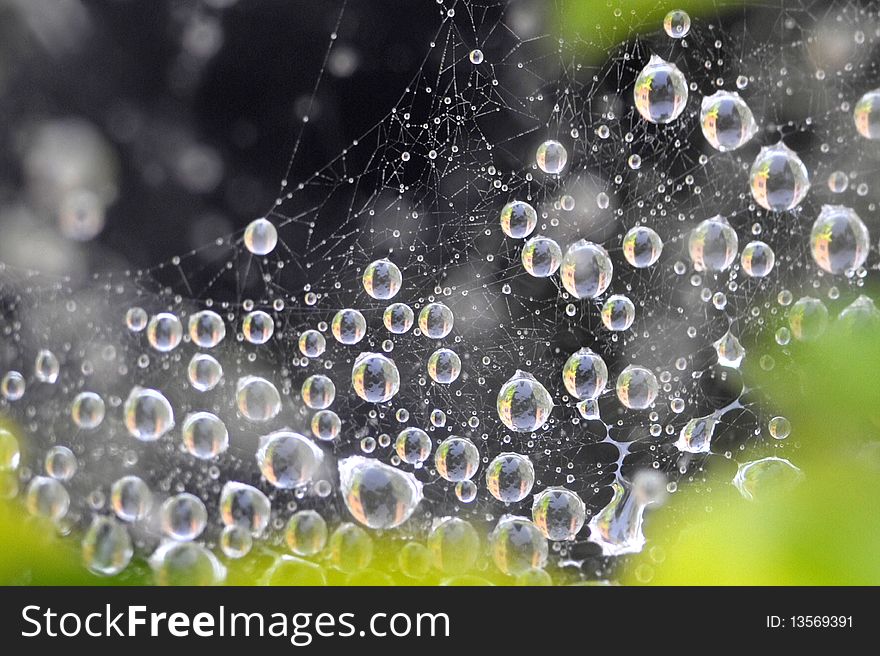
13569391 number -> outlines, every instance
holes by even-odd
[[[788,625],[792,628],[852,628],[853,624],[852,616],[816,616],[807,615],[803,616],[790,616]]]

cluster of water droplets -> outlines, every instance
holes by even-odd
[[[80,527],[84,563],[106,577],[124,572],[135,557],[148,563],[159,583],[219,583],[233,562],[266,549],[275,555],[263,581],[326,582],[329,570],[352,580],[375,565],[376,539],[387,536],[399,547],[393,568],[417,580],[433,572],[447,582],[479,582],[490,567],[524,585],[612,576],[615,557],[643,550],[645,513],[678,489],[678,480],[698,481],[710,457],[735,461],[731,484],[750,500],[769,482],[797,483],[802,473],[789,460],[773,454],[797,431],[784,416],[766,415],[739,369],[767,330],[787,358],[791,342],[819,339],[832,323],[846,329],[880,320],[872,299],[862,292],[873,237],[860,211],[844,202],[851,175],[837,168],[827,176],[830,200],[786,137],[804,130],[772,124],[768,104],[750,92],[755,71],[713,72],[728,58],[717,30],[677,10],[666,15],[662,33],[606,65],[631,67],[632,79],[612,98],[600,88],[571,92],[583,104],[551,109],[550,129],[507,174],[482,160],[492,148],[465,142],[480,158],[466,163],[489,182],[476,205],[451,220],[452,247],[436,238],[443,225],[422,224],[417,202],[402,191],[365,213],[352,241],[325,239],[303,254],[307,282],[295,291],[284,288],[284,272],[301,264],[279,250],[297,223],[279,210],[253,221],[229,245],[237,259],[225,268],[248,267],[267,291],[257,303],[248,296],[216,302],[206,293],[189,298],[164,289],[145,293],[140,284],[165,270],[105,283],[98,298],[77,293],[49,309],[29,302],[30,276],[6,270],[4,334],[11,363],[0,380],[3,412],[15,422],[0,430],[0,491],[65,532]],[[880,138],[880,90],[865,90],[825,118],[844,142],[867,148]],[[488,50],[470,48],[451,74],[467,76],[472,103],[494,86]],[[409,207],[400,221],[424,226],[405,235],[374,211],[382,204]],[[434,108],[423,130],[451,116],[454,94]],[[411,113],[395,110],[393,120],[415,128]],[[678,153],[690,148],[701,154],[683,167]],[[758,366],[769,375],[777,363],[765,353]],[[827,302],[841,302],[841,287],[847,305],[833,317]],[[25,335],[36,320],[44,323],[35,340]],[[412,161],[415,145],[389,163]],[[464,150],[450,137],[449,158]],[[768,455],[751,457],[755,441]]]

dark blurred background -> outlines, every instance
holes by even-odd
[[[88,272],[150,266],[234,231],[271,209],[306,113],[309,119],[290,177],[293,181],[315,171],[386,114],[420,67],[437,24],[435,11],[426,3],[397,0],[349,2],[339,18],[343,3],[331,0],[0,0],[0,262],[80,277]],[[320,74],[321,80],[311,111],[308,103]],[[336,41],[324,66],[333,33]]]

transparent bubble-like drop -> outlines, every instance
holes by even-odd
[[[316,374],[308,377],[303,383],[301,390],[301,395],[306,406],[312,409],[327,409],[333,402],[336,395],[336,387],[332,380],[328,377],[320,374]]]
[[[11,472],[17,470],[19,466],[21,457],[21,452],[19,443],[16,437],[9,431],[0,427],[0,472]]]
[[[826,272],[837,275],[856,269],[864,264],[870,250],[870,239],[868,230],[864,222],[852,208],[839,205],[824,205],[811,230],[810,243],[813,260]]]
[[[674,445],[682,452],[693,453],[708,453],[711,448],[711,442],[718,419],[714,414],[709,416],[694,418],[688,421],[681,431],[678,439]]]
[[[250,253],[260,256],[266,255],[270,253],[275,249],[278,239],[277,229],[270,221],[264,218],[258,218],[250,223],[245,229],[244,238],[244,242],[245,246]]]
[[[195,344],[200,347],[209,349],[215,347],[225,338],[226,332],[225,324],[221,316],[212,310],[202,310],[191,315],[188,322],[188,328],[190,337]]]
[[[310,329],[303,332],[300,336],[298,342],[299,349],[302,355],[309,358],[315,358],[319,357],[325,352],[326,346],[326,339],[318,330]]]
[[[116,480],[111,487],[111,507],[118,518],[127,522],[135,522],[146,518],[153,505],[153,497],[149,487],[140,477],[129,475]]]
[[[105,576],[113,576],[124,570],[128,565],[134,553],[132,541],[126,528],[111,518],[105,517],[95,517],[81,542],[83,561],[87,568],[94,573]]]
[[[555,240],[540,235],[531,238],[524,244],[521,254],[521,260],[524,268],[529,275],[540,278],[552,276],[560,267],[562,256],[561,248]]]
[[[827,181],[828,188],[832,193],[839,194],[844,193],[849,186],[849,179],[847,175],[844,171],[837,170],[829,174]]]
[[[375,353],[361,353],[355,361],[352,370],[352,386],[356,394],[365,401],[372,403],[385,403],[395,396],[400,388],[400,375],[394,361],[384,355]]]
[[[561,279],[564,287],[568,292],[577,298],[594,298],[604,293],[610,284],[613,274],[613,264],[606,250],[601,246],[586,240],[581,240],[569,246],[563,258],[560,270]]]
[[[253,543],[253,537],[247,529],[236,525],[224,527],[220,535],[219,544],[221,550],[226,557],[233,559],[238,559],[247,555],[251,550]]]
[[[267,527],[271,512],[271,503],[264,493],[253,486],[238,482],[232,481],[226,483],[221,491],[219,506],[221,519],[226,526],[237,525],[248,529],[254,537],[259,537]]]
[[[663,22],[664,30],[669,37],[675,39],[680,39],[685,37],[689,32],[691,25],[691,19],[687,12],[679,9],[675,9],[668,12],[665,17]]]
[[[309,509],[299,511],[292,515],[287,524],[285,532],[285,541],[289,550],[293,553],[302,556],[314,556],[323,550],[327,542],[328,531],[326,522],[317,511]]]
[[[781,440],[787,438],[791,432],[791,425],[788,419],[782,416],[775,416],[768,423],[768,429],[771,435],[774,439]]]
[[[363,315],[360,311],[353,309],[343,309],[335,314],[331,324],[331,331],[337,341],[343,344],[350,345],[360,342],[366,334],[367,326],[366,321]]]
[[[536,162],[540,170],[549,174],[559,174],[564,169],[568,159],[568,155],[564,146],[559,142],[555,140],[547,140],[540,144],[536,152]]]
[[[702,270],[717,272],[723,271],[729,268],[735,259],[738,248],[738,238],[736,232],[724,217],[717,215],[701,222],[691,231],[688,242],[688,248],[691,259],[696,267]]]
[[[554,406],[553,399],[545,387],[533,376],[518,369],[515,374],[502,386],[498,394],[496,407],[499,417],[504,425],[511,430],[518,432],[533,432],[539,430],[549,418]]]
[[[172,429],[174,425],[174,416],[172,406],[166,397],[158,390],[139,387],[133,387],[124,405],[124,419],[127,430],[135,438],[142,441],[155,441]]]
[[[5,374],[0,382],[0,392],[7,401],[13,402],[22,398],[26,390],[26,382],[24,377],[19,371],[10,371]]]
[[[578,494],[563,487],[549,487],[534,496],[532,510],[532,520],[544,537],[552,541],[562,541],[573,540],[585,523],[586,517],[586,510],[584,502]]]
[[[806,167],[796,153],[781,141],[773,145],[763,147],[757,156],[750,170],[751,191],[755,201],[765,209],[778,212],[790,210],[798,206],[805,197],[810,187],[809,175]]]
[[[746,351],[736,336],[730,330],[729,329],[724,335],[713,343],[715,349],[718,356],[718,362],[722,365],[728,367],[738,368],[746,354]]]
[[[126,326],[130,331],[135,333],[143,331],[146,328],[149,317],[146,311],[140,307],[131,307],[126,311],[125,320]]]
[[[80,392],[74,399],[71,405],[71,418],[78,428],[85,430],[91,430],[100,426],[103,421],[105,414],[105,405],[103,399],[97,394],[93,392]]]
[[[202,411],[187,415],[182,426],[182,436],[184,446],[189,453],[199,459],[210,460],[225,452],[228,448],[229,438],[226,426],[215,414]]]
[[[206,527],[208,515],[204,504],[200,498],[190,493],[180,493],[165,500],[160,509],[160,523],[164,534],[172,539],[180,541],[191,541],[200,536]]]
[[[509,576],[515,576],[533,568],[543,568],[546,564],[548,553],[547,541],[539,529],[529,520],[523,517],[507,515],[501,518],[489,536],[489,547],[493,560],[500,571]]]
[[[494,498],[505,503],[516,503],[527,497],[531,491],[535,481],[535,471],[531,460],[526,456],[516,453],[502,453],[495,457],[486,468],[486,482],[487,488]]]
[[[477,65],[481,64],[484,60],[484,53],[479,49],[475,49],[470,51],[469,56],[469,60],[472,64]]]
[[[191,386],[195,389],[202,392],[211,390],[219,384],[223,375],[223,370],[221,365],[213,356],[202,353],[198,353],[192,356],[187,369],[187,376]]]
[[[612,483],[613,496],[610,502],[589,521],[590,535],[588,540],[600,546],[604,555],[611,556],[641,552],[646,541],[643,532],[644,511],[648,505],[660,502],[665,494],[666,481],[664,475],[649,470],[640,472],[636,475],[636,480],[631,484],[619,478]]]
[[[700,119],[703,135],[712,147],[721,152],[726,152],[738,149],[750,140],[757,133],[758,128],[750,108],[737,92],[720,90],[702,99]]]
[[[860,135],[866,139],[872,140],[876,140],[880,139],[880,89],[876,89],[868,92],[863,95],[856,104],[853,113],[853,118],[855,126]]]
[[[627,297],[623,295],[612,295],[604,302],[600,314],[602,322],[607,329],[613,331],[624,331],[630,328],[635,318],[635,307],[632,301]]]
[[[775,262],[775,253],[769,245],[762,241],[751,241],[743,248],[740,261],[743,270],[749,277],[760,278],[767,276],[773,269]]]
[[[455,495],[458,500],[463,503],[470,503],[474,501],[478,492],[476,484],[470,480],[460,481],[455,485]]]
[[[409,331],[414,323],[414,314],[412,309],[404,303],[393,303],[386,308],[383,314],[383,322],[387,330],[394,334],[403,334]]]
[[[67,447],[58,445],[53,447],[48,451],[44,460],[44,466],[47,474],[53,478],[60,481],[67,481],[71,479],[77,471],[78,465],[76,457],[72,451]]]
[[[38,353],[35,360],[35,378],[41,382],[49,384],[53,384],[57,381],[60,371],[60,363],[56,355],[49,350],[45,349],[41,349]]]
[[[587,420],[600,420],[600,414],[598,402],[596,399],[585,399],[576,404],[576,406],[581,417]]]
[[[685,77],[675,64],[666,61],[656,55],[652,55],[648,63],[642,70],[635,81],[634,98],[636,108],[641,116],[649,122],[664,124],[679,118],[687,103],[688,97],[688,87]]]
[[[624,255],[629,264],[636,268],[644,268],[649,267],[656,263],[662,253],[663,243],[659,235],[651,228],[644,226],[636,226],[629,230],[623,239],[622,246]]]
[[[346,507],[356,520],[367,527],[375,529],[387,529],[397,527],[408,519],[412,515],[422,498],[422,484],[413,475],[374,459],[357,456],[353,456],[339,461],[340,487]]]
[[[269,314],[261,310],[255,310],[245,315],[242,324],[242,333],[246,341],[252,344],[258,345],[263,344],[269,341],[274,333],[274,321]]]
[[[398,456],[405,462],[409,464],[418,464],[426,461],[430,454],[432,444],[429,436],[424,430],[413,427],[408,427],[401,431],[398,435],[395,442],[395,450]]]
[[[62,483],[52,477],[36,476],[30,482],[27,489],[25,500],[26,507],[29,513],[33,515],[43,517],[56,522],[64,518],[70,508],[70,497]]]
[[[480,543],[479,535],[471,523],[464,519],[457,517],[444,517],[436,519],[427,540],[427,546],[430,552],[434,567],[445,574],[459,574],[469,571],[475,564],[479,553]]]
[[[374,548],[373,542],[368,533],[358,526],[352,523],[346,522],[337,527],[331,535],[328,544],[328,559],[334,568],[346,573],[355,573],[368,567],[373,558]]]
[[[792,489],[805,478],[802,471],[786,459],[777,457],[768,457],[740,464],[732,482],[743,497],[748,500],[754,500],[775,493],[783,493]]]
[[[226,570],[213,553],[201,545],[191,542],[179,542],[170,540],[161,544],[149,558],[149,564],[153,570],[156,584],[166,586],[211,586],[222,582],[226,576]]]
[[[478,470],[480,456],[477,448],[472,441],[466,438],[455,436],[451,436],[439,444],[435,452],[435,464],[438,474],[444,479],[451,482],[457,482],[470,480]]]
[[[537,213],[532,205],[524,201],[515,200],[506,204],[502,209],[500,215],[500,222],[502,230],[507,237],[518,239],[528,237],[534,230],[537,225]]]
[[[625,407],[632,409],[646,409],[652,405],[659,391],[659,384],[655,375],[647,368],[636,365],[628,365],[620,374],[617,379],[616,390],[618,398]]]
[[[564,366],[562,372],[563,383],[570,394],[578,399],[593,399],[599,396],[606,387],[608,380],[608,369],[603,359],[589,348],[583,347],[569,357]]]
[[[308,438],[298,433],[285,429],[268,434],[261,438],[260,445],[256,455],[258,465],[263,475],[274,487],[282,489],[292,489],[309,483],[319,470],[323,462],[324,452]]]
[[[429,357],[427,367],[428,372],[431,379],[440,384],[450,384],[459,378],[462,364],[460,358],[452,349],[442,348],[437,350]]]
[[[373,299],[384,300],[392,298],[398,293],[402,285],[402,274],[398,266],[386,258],[374,261],[367,266],[361,279],[365,290]]]
[[[842,310],[838,316],[837,325],[846,333],[851,333],[857,330],[875,330],[880,328],[880,311],[870,297],[863,294],[858,297],[849,305]]]
[[[814,341],[824,334],[828,326],[829,314],[826,305],[820,300],[813,297],[806,296],[799,299],[792,307],[789,314],[789,325],[793,336],[800,341]]]
[[[279,414],[281,407],[281,397],[275,385],[262,377],[252,376],[246,376],[239,379],[236,386],[236,402],[238,410],[243,417],[254,422],[264,422],[272,419]]]
[[[422,308],[419,314],[419,328],[424,335],[432,339],[441,339],[446,337],[452,330],[454,323],[454,316],[452,310],[444,304],[435,302],[429,304]]]
[[[180,344],[183,333],[183,327],[178,317],[172,313],[164,312],[154,315],[150,320],[147,327],[147,338],[151,347],[160,352],[169,352],[173,350]]]
[[[310,425],[313,435],[317,438],[324,441],[332,441],[339,435],[341,428],[341,420],[335,412],[328,410],[321,410],[313,415]]]

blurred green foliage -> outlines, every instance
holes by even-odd
[[[649,549],[629,568],[627,582],[671,585],[880,585],[880,448],[880,331],[871,329],[847,334],[837,329],[815,343],[793,346],[795,366],[783,375],[768,378],[755,371],[748,375],[754,380],[768,379],[767,393],[781,413],[792,421],[792,433],[787,439],[798,445],[783,454],[804,472],[804,481],[790,489],[761,489],[753,502],[740,497],[727,479],[718,479],[709,485],[716,491],[709,498],[714,505],[719,495],[733,496],[722,512],[705,512],[708,497],[687,489],[675,495],[675,503],[657,513],[665,513],[670,521],[665,524],[661,515],[655,525],[666,525],[670,544],[661,563]]]
[[[557,32],[567,40],[576,40],[581,51],[590,61],[603,60],[607,57],[609,49],[631,38],[634,32],[662,30],[663,20],[669,11],[677,9],[685,10],[692,18],[722,14],[726,11],[741,8],[749,4],[749,0],[683,0],[674,2],[653,0],[568,0],[559,3]]]

